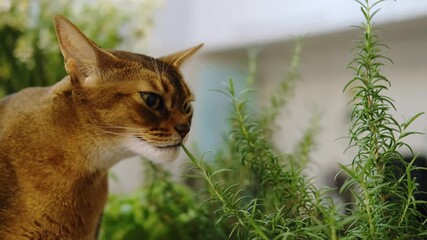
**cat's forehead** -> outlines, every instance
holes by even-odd
[[[140,64],[147,70],[156,71],[160,70],[164,71],[168,70],[171,66],[155,58],[146,55],[129,52],[123,51],[113,50],[108,52],[112,53],[115,56],[123,60],[132,62]],[[173,68],[169,70],[175,70]]]
[[[119,58],[123,60],[130,61],[141,67],[144,77],[140,80],[145,83],[144,86],[149,86],[151,90],[157,93],[171,93],[183,101],[188,98],[192,98],[192,94],[188,87],[183,80],[181,75],[177,68],[167,63],[155,58],[148,56],[140,54],[122,51],[109,51],[114,55]]]

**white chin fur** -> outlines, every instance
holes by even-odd
[[[166,163],[174,161],[178,156],[179,154],[179,147],[160,148],[152,146],[146,142],[140,140],[136,138],[131,140],[130,141],[126,146],[128,146],[130,151],[134,152],[135,154],[140,155],[154,162],[155,163]]]

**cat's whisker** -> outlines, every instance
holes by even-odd
[[[162,69],[161,67],[162,72],[165,72],[165,63],[166,62],[162,61]],[[166,70],[167,70],[167,69],[166,68]]]
[[[174,60],[175,62],[176,56],[173,56],[172,59],[173,60],[167,63],[165,72],[167,72],[170,66],[173,65]]]
[[[113,129],[118,129],[131,130],[135,130],[140,131],[145,129],[138,127],[127,127],[123,126],[107,125],[108,124],[101,125],[99,124],[94,127],[96,127],[104,129],[104,128]]]
[[[97,132],[92,136],[97,137],[99,136],[112,135],[127,138],[133,135],[137,135],[136,134],[132,134],[132,132],[123,133],[119,133],[111,131],[106,130],[101,128],[96,129]]]
[[[126,130],[129,132],[147,133],[149,131],[145,129],[140,127],[129,127],[113,125],[103,124],[96,124],[91,126],[95,128],[101,130],[110,132],[114,133],[116,132],[111,132],[113,131],[109,129],[118,130]]]
[[[158,77],[158,80],[161,81],[161,76],[157,63],[155,59],[151,58],[151,61],[154,68]]]
[[[166,63],[166,70],[165,68],[164,72],[167,72],[170,66],[173,65],[173,61],[174,62],[176,58],[174,55],[172,58],[172,61]]]
[[[112,135],[121,136],[126,137],[126,136],[125,134],[121,134],[112,132],[104,131],[102,132],[100,131],[93,136],[99,136]]]
[[[119,153],[119,155],[125,155],[130,152],[133,152],[130,149],[130,143],[129,145],[127,144],[123,144],[116,146],[110,149],[115,150],[122,150]]]
[[[107,131],[102,129],[98,129],[98,132],[93,136],[100,136],[109,135],[113,135],[123,137],[129,137],[133,135],[131,134],[133,133],[118,133],[110,131]],[[132,134],[134,135],[136,135],[136,134]]]

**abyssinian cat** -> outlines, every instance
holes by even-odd
[[[193,97],[179,70],[180,65],[197,51],[202,45],[160,58],[156,58],[123,51],[112,51],[101,49],[90,40],[67,19],[59,15],[55,19],[56,32],[68,75],[54,86],[28,88],[5,98],[0,101],[0,239],[74,239],[79,240],[96,239],[99,222],[107,197],[107,170],[119,160],[139,154],[157,162],[167,162],[176,158],[180,146],[190,129],[192,114],[191,104]]]

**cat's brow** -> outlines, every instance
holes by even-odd
[[[164,93],[169,93],[170,89],[170,84],[162,79],[162,81],[160,81],[161,85],[163,89]]]
[[[171,99],[171,104],[174,105],[189,101],[193,101],[194,99],[188,86],[183,82],[182,77],[178,71],[170,64],[164,62],[155,58],[143,55],[126,52],[118,51],[114,51],[115,55],[128,60],[138,63],[149,76],[149,82],[146,77],[144,80],[146,83],[147,91],[152,91],[158,94],[164,95],[165,94],[172,94]]]

